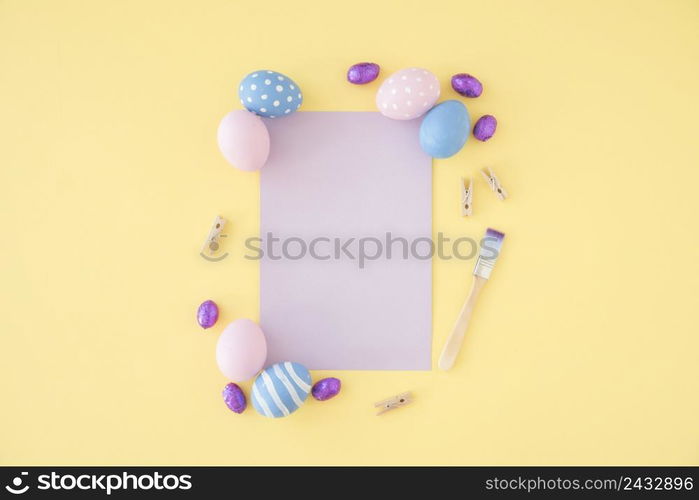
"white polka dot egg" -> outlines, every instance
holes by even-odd
[[[424,69],[414,67],[400,70],[388,77],[381,85],[376,96],[376,103],[379,111],[386,117],[399,120],[409,120],[419,117],[431,109],[440,96],[440,86],[437,77],[432,73]]]
[[[274,118],[286,116],[294,112],[301,106],[303,98],[301,90],[295,82],[285,75],[272,70],[258,70],[247,75],[240,83],[238,91],[241,104],[248,110],[263,117]]]

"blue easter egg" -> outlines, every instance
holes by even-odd
[[[305,402],[311,389],[311,376],[307,368],[297,363],[289,362],[280,362],[267,368],[260,373],[253,384],[252,393],[252,403],[257,412],[267,417],[277,418],[287,416],[294,412]]]
[[[303,99],[301,90],[295,82],[283,74],[269,70],[259,70],[249,74],[241,81],[238,92],[241,103],[247,110],[264,117],[273,118],[285,116],[291,114],[301,106]]]
[[[430,110],[425,116],[421,124],[419,134],[420,144],[425,153],[434,158],[448,158],[459,152],[464,145],[470,133],[470,118],[467,109],[464,104],[456,100],[451,100],[440,103]]]

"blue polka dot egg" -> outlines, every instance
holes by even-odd
[[[297,363],[289,362],[280,362],[269,367],[262,371],[255,380],[252,390],[252,403],[257,412],[267,417],[277,418],[287,416],[294,412],[305,402],[311,389],[311,376],[307,368]]]
[[[286,116],[294,112],[301,106],[303,98],[301,90],[295,82],[283,74],[269,70],[260,70],[251,73],[244,78],[239,85],[239,96],[241,103],[247,110],[264,117],[273,118]]]

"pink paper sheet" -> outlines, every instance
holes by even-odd
[[[404,238],[412,245],[417,238],[431,238],[431,159],[421,151],[418,141],[419,120],[395,121],[372,112],[298,112],[280,119],[265,119],[271,138],[271,157],[261,171],[261,207],[260,246],[267,251],[269,232],[281,240],[274,243],[275,257],[280,256],[282,244],[287,241],[288,257],[301,256],[302,244],[289,238],[301,238],[308,247],[313,238],[326,237],[332,241],[318,240],[314,251],[322,260],[312,257],[308,249],[303,257],[295,260],[284,257],[276,261],[266,253],[260,264],[260,323],[268,341],[268,364],[284,360],[297,361],[311,369],[426,370],[431,369],[431,262],[428,244],[423,240],[414,245],[419,257],[410,252],[407,259],[403,258],[403,243],[396,239],[392,245],[392,259],[386,256],[386,233],[390,232],[393,238]],[[370,236],[384,241],[382,255],[375,260],[366,260],[360,269],[358,240]],[[351,237],[356,239],[347,246],[353,258],[336,249],[336,238],[343,246]],[[377,243],[369,240],[364,243],[367,255],[377,253]]]

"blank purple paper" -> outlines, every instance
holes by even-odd
[[[280,119],[264,119],[271,136],[271,154],[261,173],[261,247],[265,253],[260,265],[260,323],[268,342],[268,364],[284,360],[299,362],[311,369],[346,370],[429,370],[431,366],[431,259],[430,250],[432,203],[431,159],[418,147],[419,120],[395,121],[373,112],[298,112]],[[365,260],[360,262],[360,242],[363,237]]]

